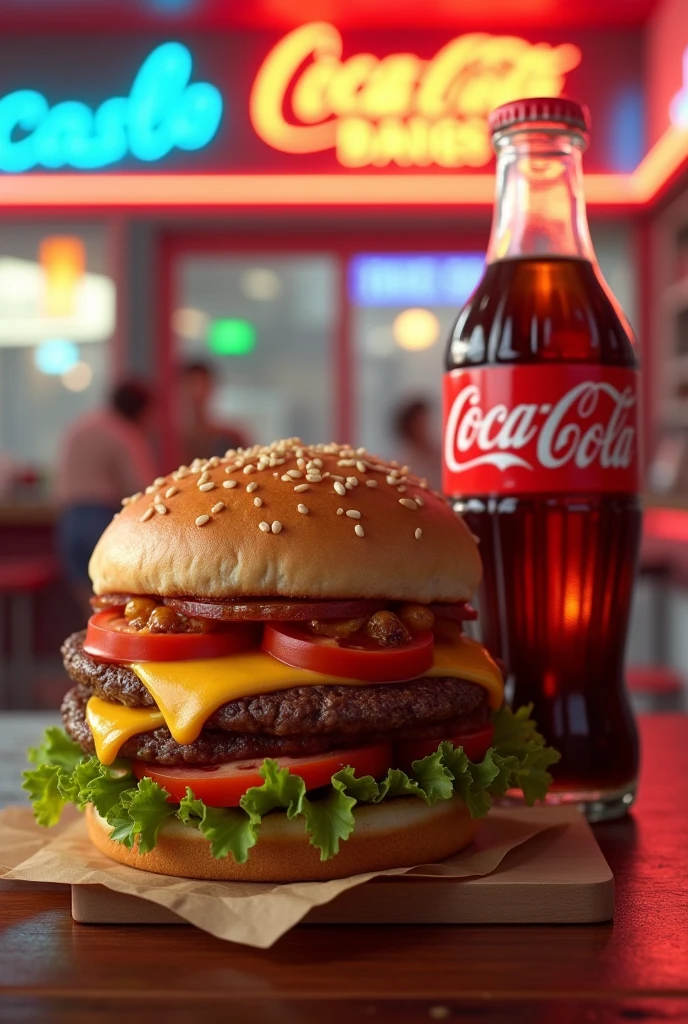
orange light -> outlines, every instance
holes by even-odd
[[[274,207],[422,206],[427,207],[491,207],[494,199],[494,176],[490,174],[423,175],[419,174],[195,174],[39,174],[4,176],[0,196],[0,209],[23,208],[56,209],[68,208],[131,209]],[[636,171],[630,174],[587,174],[585,178],[586,199],[591,206],[642,207],[652,202],[665,183],[688,157],[688,131],[670,130],[679,133],[667,153],[661,138]],[[660,149],[659,167],[655,170],[655,149]],[[653,172],[640,170],[648,165]]]
[[[440,324],[435,314],[430,310],[423,308],[410,308],[400,313],[395,317],[392,327],[394,339],[401,348],[410,351],[422,351],[431,347],[438,339],[440,332]]]
[[[85,249],[81,239],[74,236],[51,236],[43,239],[39,246],[39,260],[44,273],[45,290],[44,295],[44,312],[47,316],[66,317],[73,314],[76,304],[76,286],[83,276],[85,268]]]
[[[334,149],[342,167],[405,166],[480,167],[489,163],[492,156],[487,118],[492,108],[516,98],[562,94],[566,74],[581,62],[581,51],[573,44],[533,44],[519,37],[472,33],[452,39],[429,61],[410,53],[393,54],[380,59],[370,54],[356,54],[342,61],[343,41],[338,29],[325,21],[302,25],[282,38],[266,57],[257,74],[250,96],[249,116],[256,133],[268,145],[282,152],[305,154]]]

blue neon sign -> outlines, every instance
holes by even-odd
[[[189,49],[179,42],[166,42],[151,52],[138,71],[128,96],[107,98],[95,111],[80,101],[63,101],[51,107],[43,93],[27,89],[15,91],[0,99],[0,171],[20,173],[34,168],[92,170],[117,163],[129,155],[144,162],[159,161],[175,148],[191,151],[205,147],[217,133],[223,110],[223,99],[218,89],[208,82],[190,82],[193,60]]]
[[[391,307],[403,305],[434,306],[458,306],[464,303],[480,280],[484,265],[484,253],[459,253],[421,254],[417,253],[393,254],[361,254],[353,257],[349,266],[349,292],[351,301],[360,306],[373,307]]]

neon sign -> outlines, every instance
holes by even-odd
[[[682,60],[683,82],[681,87],[671,100],[669,111],[671,122],[678,127],[688,127],[688,47],[684,51]]]
[[[343,40],[335,26],[319,21],[298,28],[281,39],[265,59],[256,76],[250,98],[250,119],[259,137],[272,148],[289,153],[306,154],[334,149],[339,163],[346,167],[383,166],[483,166],[492,159],[486,115],[498,104],[520,97],[562,94],[566,74],[581,62],[581,51],[573,44],[532,44],[518,37],[472,33],[452,39],[429,61],[408,52],[380,58],[365,52],[342,60]]]
[[[455,307],[463,305],[480,280],[484,267],[484,253],[411,253],[361,254],[353,256],[349,265],[349,297],[356,305],[368,307],[423,306],[446,306]]]
[[[53,169],[66,167],[89,170],[115,164],[129,155],[144,162],[157,162],[175,148],[190,151],[204,148],[215,136],[222,116],[223,100],[218,88],[206,82],[191,83],[192,55],[186,46],[177,42],[167,42],[154,49],[145,60],[136,75],[128,96],[107,98],[95,111],[80,101],[62,101],[51,107],[43,93],[27,89],[15,91],[0,99],[0,170],[12,173],[24,172],[38,167]]]

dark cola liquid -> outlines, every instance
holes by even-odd
[[[485,646],[508,665],[513,706],[533,702],[540,728],[563,757],[552,770],[556,789],[570,791],[617,790],[636,780],[638,761],[637,733],[624,686],[624,653],[641,527],[641,506],[635,494],[579,494],[573,495],[463,496],[454,503],[479,539],[486,577],[480,595],[480,616]],[[494,262],[459,317],[450,340],[447,368],[556,361],[635,367],[637,358],[623,317],[592,263],[581,259],[522,259]]]

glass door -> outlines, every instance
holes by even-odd
[[[312,441],[336,436],[336,395],[331,368],[336,361],[336,339],[339,322],[339,260],[335,254],[316,251],[284,251],[278,242],[236,250],[236,240],[214,241],[181,246],[172,256],[170,322],[174,408],[169,419],[181,461],[187,462],[196,455],[220,453],[238,444],[267,443],[279,437],[299,436]]]

